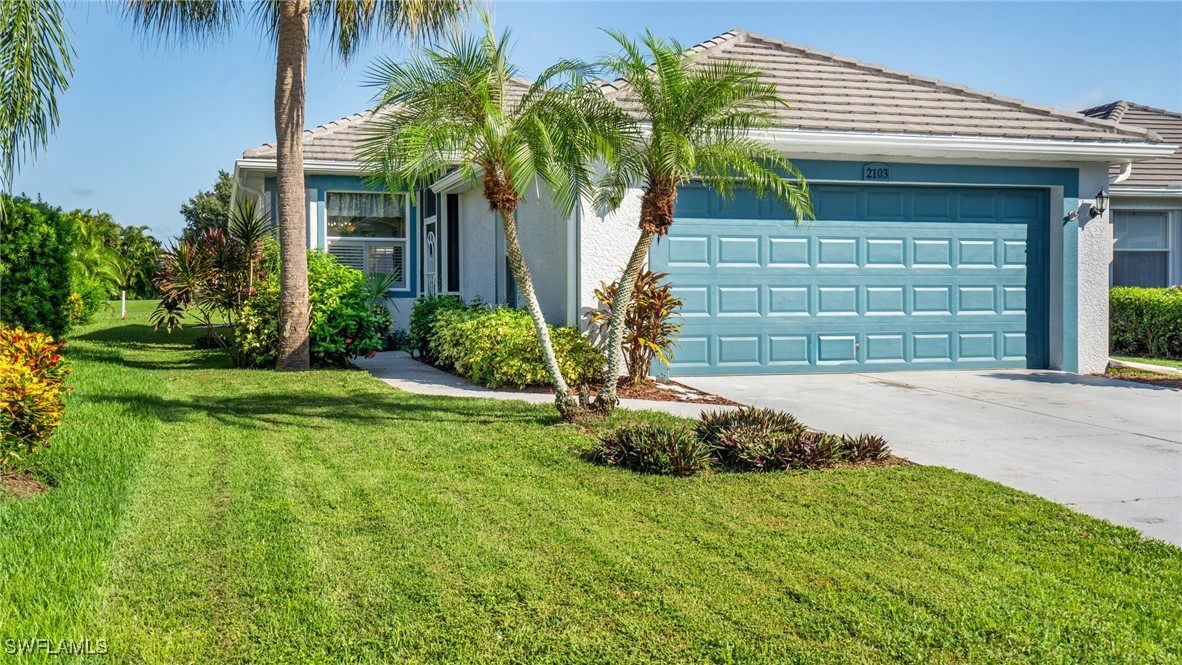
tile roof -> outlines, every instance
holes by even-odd
[[[760,69],[766,82],[773,83],[790,108],[779,112],[780,126],[795,129],[956,136],[1122,142],[1144,142],[1158,139],[1152,133],[1075,113],[1014,99],[847,58],[734,29],[691,48],[687,54],[705,63],[721,60],[739,61]],[[636,106],[624,83],[616,82],[603,86],[607,95],[616,97],[625,108]]]
[[[1084,115],[1116,122],[1122,125],[1145,128],[1153,131],[1169,144],[1182,145],[1182,113],[1155,108],[1121,100],[1081,111]],[[1119,187],[1150,187],[1154,188],[1169,187],[1182,188],[1182,146],[1169,156],[1136,163],[1129,178],[1120,183]],[[1114,176],[1121,167],[1113,167]]]
[[[815,50],[739,30],[732,30],[690,48],[686,55],[707,62],[715,60],[736,60],[759,68],[768,82],[774,83],[790,107],[779,112],[780,126],[789,129],[919,135],[1112,142],[1156,142],[1160,140],[1152,131],[980,91]],[[357,142],[372,111],[349,116],[304,132],[304,157],[309,160],[353,161]],[[637,108],[626,83],[599,81],[600,90],[627,109]],[[273,142],[245,151],[245,158],[275,158]]]
[[[358,143],[365,135],[365,129],[375,112],[371,109],[326,123],[304,132],[304,159],[321,161],[355,161]],[[275,159],[277,154],[275,142],[271,142],[246,150],[243,154],[243,158]],[[510,104],[520,100],[531,84],[519,79],[511,79],[508,88],[508,100]]]

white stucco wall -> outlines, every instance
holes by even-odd
[[[548,322],[558,325],[567,323],[568,256],[567,241],[569,218],[552,208],[546,191],[532,188],[517,209],[518,234],[543,313]],[[490,303],[506,303],[508,281],[504,236],[500,219],[490,211],[480,189],[476,188],[460,194],[461,253],[463,262],[461,273],[461,294],[467,300],[478,298]]]
[[[1078,372],[1087,374],[1103,372],[1107,365],[1109,338],[1109,268],[1112,256],[1112,231],[1110,210],[1099,217],[1090,219],[1089,209],[1094,201],[1093,194],[1108,187],[1108,166],[1103,164],[1080,166],[1079,175],[1080,206],[1079,217],[1074,222],[1078,227]]]
[[[627,195],[619,208],[605,217],[598,215],[590,203],[584,203],[580,212],[579,227],[579,264],[578,315],[581,321],[584,313],[598,307],[599,303],[593,292],[602,283],[610,283],[618,280],[639,237],[638,225],[641,193],[640,188],[633,188]]]
[[[544,187],[532,187],[517,209],[518,234],[526,261],[532,275],[538,299],[547,322],[565,325],[567,316],[566,310],[568,275],[567,232],[570,217],[552,208],[549,195]]]
[[[498,285],[503,284],[498,279],[498,266],[503,259],[503,246],[500,241],[499,224],[478,188],[460,194],[461,295],[468,302],[477,298],[490,303],[498,302]]]

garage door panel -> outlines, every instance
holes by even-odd
[[[798,227],[781,206],[753,201],[750,195],[739,194],[736,205],[722,205],[699,189],[680,201],[672,233],[653,246],[650,259],[654,270],[669,272],[675,294],[683,300],[683,333],[674,357],[673,374],[902,369],[921,367],[1035,367],[1045,364],[1046,196],[1038,191],[898,187],[825,186],[813,188],[818,220]],[[685,199],[697,217],[684,217]]]

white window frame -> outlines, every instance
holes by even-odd
[[[1112,209],[1112,219],[1113,233],[1112,248],[1114,260],[1117,253],[1135,253],[1158,252],[1165,253],[1167,267],[1166,286],[1177,285],[1182,278],[1178,264],[1175,243],[1179,222],[1179,211],[1157,207],[1122,207]],[[1164,216],[1165,228],[1165,248],[1155,249],[1124,249],[1117,247],[1115,230],[1117,213],[1137,213],[1158,214]],[[1114,285],[1114,268],[1110,266],[1110,286]]]
[[[383,245],[401,245],[403,260],[402,272],[400,281],[391,287],[391,291],[410,291],[410,270],[407,265],[414,262],[409,258],[410,248],[410,228],[412,221],[410,214],[410,195],[404,192],[394,193],[365,190],[330,189],[324,191],[324,223],[326,231],[326,251],[331,249],[333,244],[354,245],[363,247],[363,273],[370,274],[368,246],[376,244]],[[335,236],[327,235],[328,227],[328,197],[333,194],[366,194],[378,196],[401,197],[404,222],[404,234],[400,237],[377,237]]]

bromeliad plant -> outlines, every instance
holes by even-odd
[[[626,316],[633,298],[633,285],[647,258],[651,243],[667,233],[672,223],[679,186],[695,179],[724,197],[731,197],[737,188],[748,188],[761,197],[769,197],[788,206],[798,223],[813,215],[807,187],[800,173],[784,155],[752,134],[756,131],[773,127],[775,110],[786,107],[773,84],[762,83],[759,70],[731,61],[699,63],[675,41],[667,41],[647,32],[638,43],[619,33],[609,33],[620,45],[620,52],[603,60],[604,67],[625,83],[614,99],[636,109],[637,139],[628,143],[607,166],[596,202],[601,211],[615,209],[629,189],[641,184],[640,235],[620,280],[608,337],[608,349],[619,348],[624,336]],[[609,367],[594,407],[603,413],[609,412],[617,406],[618,354],[608,352]]]
[[[552,206],[565,215],[592,190],[591,163],[611,155],[631,127],[620,110],[587,84],[593,69],[582,63],[564,60],[544,71],[532,84],[518,79],[519,70],[507,60],[508,32],[497,38],[486,15],[484,35],[477,37],[461,34],[450,35],[442,47],[428,49],[408,62],[380,59],[372,70],[371,84],[380,89],[375,117],[361,153],[371,179],[394,191],[409,191],[454,169],[471,182],[481,184],[490,209],[501,218],[508,262],[519,293],[537,331],[546,368],[556,395],[556,406],[566,419],[577,417],[581,404],[562,375],[518,237],[516,210],[526,190],[540,183],[549,191]]]
[[[629,381],[632,385],[640,384],[646,379],[654,361],[658,361],[668,367],[674,357],[672,348],[681,329],[681,323],[674,320],[683,304],[681,300],[672,294],[672,284],[662,282],[668,273],[656,273],[644,268],[637,277],[633,293],[633,301],[627,312],[624,324],[625,336],[622,341]],[[610,329],[619,282],[608,285],[603,284],[593,292],[601,307],[587,313],[585,317],[592,332],[605,340]]]
[[[28,332],[20,327],[11,327],[0,324],[0,470],[7,470],[25,454],[30,454],[42,447],[48,447],[48,438],[62,422],[64,382],[69,371],[60,353],[64,343],[42,333]]]

